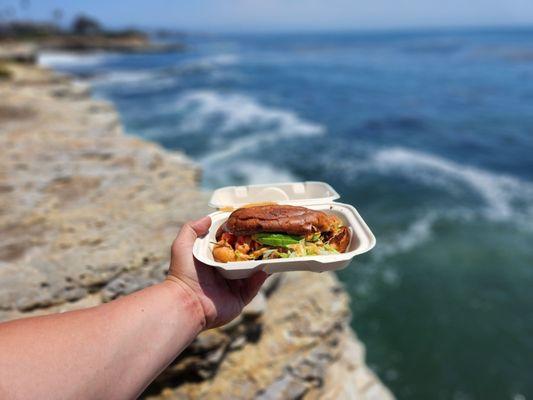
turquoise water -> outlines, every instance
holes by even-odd
[[[97,55],[78,56],[46,54],[41,62],[72,73],[92,84],[96,95],[115,102],[129,132],[186,152],[204,167],[203,185],[208,188],[231,184],[300,180],[323,180],[332,184],[342,196],[341,200],[355,205],[377,235],[378,246],[338,274],[352,296],[353,326],[367,346],[369,363],[400,399],[524,399],[533,395],[533,30],[484,31],[396,32],[343,34],[186,36],[188,51],[179,54]]]

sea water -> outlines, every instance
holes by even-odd
[[[342,196],[341,200],[355,205],[378,237],[378,246],[339,274],[352,298],[353,326],[366,345],[369,364],[400,399],[524,399],[533,395],[533,30],[485,30],[465,31],[233,35],[189,35],[175,39],[186,43],[188,49],[182,53],[140,54],[43,55],[40,62],[71,73],[92,84],[96,96],[112,100],[119,110],[128,132],[185,152],[204,166],[203,187],[210,188],[233,184],[312,180],[323,180],[334,186]]]

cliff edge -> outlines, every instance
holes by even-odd
[[[36,66],[5,63],[0,78],[0,197],[0,320],[74,309],[98,304],[139,289],[163,279],[168,264],[169,246],[180,226],[186,221],[207,214],[207,196],[197,188],[201,170],[183,154],[165,150],[154,144],[124,134],[118,115],[110,104],[92,99],[88,87]],[[392,395],[365,365],[364,348],[349,328],[348,297],[333,274],[291,273],[271,276],[260,294],[237,320],[222,328],[205,332],[146,390],[142,398],[329,399],[391,399]]]

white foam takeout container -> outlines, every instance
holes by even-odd
[[[220,210],[210,214],[212,224],[207,234],[196,240],[193,249],[193,255],[198,261],[216,268],[226,279],[237,279],[249,277],[257,271],[262,270],[268,273],[291,271],[309,271],[318,272],[342,269],[347,266],[355,256],[367,252],[374,247],[376,240],[373,234],[365,222],[353,206],[346,204],[335,202],[340,196],[328,183],[308,181],[289,183],[223,187],[214,191],[209,202],[209,206]],[[350,228],[351,239],[345,253],[325,255],[263,260],[244,261],[221,263],[214,260],[212,253],[218,228],[224,223],[231,213],[230,209],[235,209],[247,204],[262,202],[275,202],[279,204],[299,205],[315,210],[321,210],[338,215],[345,225]]]

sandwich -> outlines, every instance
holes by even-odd
[[[240,208],[232,212],[226,221],[220,226],[215,235],[216,241],[212,252],[214,260],[218,262],[227,262],[287,258],[336,254],[345,252],[350,242],[350,232],[337,215],[297,206],[269,204]]]

